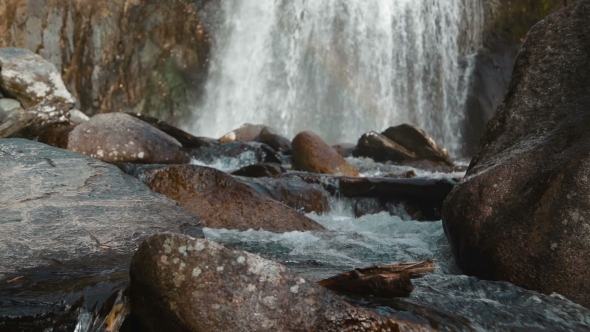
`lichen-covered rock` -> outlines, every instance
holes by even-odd
[[[415,154],[417,159],[429,160],[438,163],[442,165],[453,166],[454,164],[450,158],[446,150],[439,148],[435,141],[423,130],[415,126],[407,124],[401,124],[401,125],[390,127],[381,134]]]
[[[69,109],[74,105],[75,100],[66,88],[60,74],[55,66],[40,56],[26,49],[12,48],[0,48],[0,88],[9,95],[19,100],[25,108],[30,108],[35,106],[44,100],[50,100],[56,104],[61,104]]]
[[[356,157],[367,157],[372,159],[377,162],[383,162],[388,161],[397,162],[401,162],[409,160],[414,160],[417,158],[416,154],[384,136],[373,131],[371,131],[362,135],[358,142],[353,154]]]
[[[175,139],[144,122],[124,113],[108,113],[95,115],[90,120],[79,125],[69,133],[68,150],[80,153],[108,162],[126,162],[172,164],[188,163],[190,159],[187,154],[180,150],[181,144]]]
[[[137,174],[151,189],[179,202],[181,206],[199,216],[204,226],[214,228],[220,228],[244,230],[253,229],[257,230],[262,229],[273,232],[301,231],[310,230],[323,230],[324,228],[319,224],[300,213],[258,192],[247,184],[242,183],[225,173],[212,168],[192,165],[179,165],[156,169],[147,169],[142,174]]]
[[[305,131],[298,134],[292,141],[292,158],[293,168],[297,170],[325,174],[335,174],[351,176],[358,176],[359,174],[357,169],[349,163],[331,147],[313,132]]]
[[[452,191],[444,204],[443,217],[444,228],[459,267],[467,274],[485,279],[504,280],[519,286],[549,294],[556,292],[585,306],[590,306],[590,199],[590,133],[588,129],[590,122],[590,37],[590,1],[585,0],[577,2],[541,21],[532,28],[517,58],[509,92],[488,126],[464,179]]]
[[[297,275],[287,267],[244,251],[228,249],[212,241],[171,234],[161,234],[152,237],[140,245],[131,263],[131,285],[130,294],[133,312],[138,319],[142,328],[147,332],[166,331],[217,331],[221,332],[292,331],[338,332],[343,331],[423,331],[436,330],[427,322],[409,322],[398,318],[383,316],[354,307],[324,288]]]

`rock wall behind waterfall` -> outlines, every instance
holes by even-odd
[[[467,100],[463,128],[465,144],[462,151],[466,155],[473,155],[486,124],[493,115],[497,107],[503,100],[508,88],[508,84],[511,76],[515,58],[529,29],[540,20],[567,4],[573,4],[574,0],[483,0],[485,21],[482,46],[477,53],[470,92]]]
[[[200,88],[207,72],[206,62],[209,50],[209,38],[200,24],[195,10],[200,5],[185,1],[146,0],[124,1],[106,0],[102,1],[82,0],[78,1],[58,0],[0,0],[0,47],[13,46],[26,48],[39,54],[57,66],[61,71],[70,91],[76,95],[79,109],[90,115],[101,112],[125,111],[136,111],[158,116],[168,121],[177,122],[191,111],[190,107],[198,98]]]

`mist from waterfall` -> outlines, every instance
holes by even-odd
[[[247,122],[267,124],[290,138],[302,130],[313,130],[330,143],[356,142],[362,133],[372,130],[380,131],[392,125],[411,123],[423,128],[442,146],[456,156],[462,145],[462,124],[475,51],[479,46],[483,20],[480,0],[227,0],[222,2],[219,22],[211,30],[214,42],[204,101],[195,112],[196,118],[190,130],[197,135],[217,137]]]

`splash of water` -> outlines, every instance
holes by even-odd
[[[379,130],[404,122],[421,126],[453,154],[458,152],[462,143],[460,124],[463,119],[466,96],[473,65],[473,55],[479,44],[482,20],[482,8],[480,0],[268,0],[247,1],[229,0],[223,2],[220,23],[212,31],[215,40],[205,100],[196,112],[197,117],[191,130],[200,135],[216,137],[247,122],[268,124],[290,137],[303,130],[313,130],[332,143],[345,141],[354,142],[366,131]]]

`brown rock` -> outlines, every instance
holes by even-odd
[[[272,163],[262,163],[258,164],[250,165],[233,172],[232,175],[257,178],[260,177],[272,177],[274,178],[279,177],[287,171],[280,164]]]
[[[386,162],[384,161],[400,162],[417,159],[415,153],[392,141],[386,137],[373,131],[372,131],[361,136],[353,153],[354,157],[367,157],[372,159],[377,162]]]
[[[590,306],[590,236],[588,221],[590,217],[590,203],[588,199],[590,167],[590,99],[588,95],[590,76],[590,24],[590,1],[585,0],[573,4],[541,21],[531,29],[515,63],[515,68],[508,94],[488,126],[464,180],[457,185],[445,202],[443,213],[444,228],[459,267],[467,274],[481,278],[507,281],[519,286],[549,294],[556,292],[585,306]]]
[[[297,170],[325,174],[337,174],[351,176],[358,176],[359,174],[357,169],[349,163],[332,148],[323,141],[319,136],[312,132],[306,131],[300,133],[293,139],[292,146],[292,156],[293,168]]]
[[[168,164],[173,163],[188,163],[190,159],[181,149],[181,144],[173,138],[142,121],[123,113],[108,113],[94,116],[90,120],[79,125],[70,132],[68,144],[68,150],[80,153],[108,162],[127,162]]]
[[[333,144],[332,148],[337,151],[338,154],[345,158],[352,157],[354,152],[355,147],[356,149],[356,144],[350,143],[342,143],[334,145]]]
[[[130,294],[133,313],[138,317],[141,327],[147,331],[220,331],[242,332],[271,331],[313,331],[322,332],[357,331],[427,331],[434,330],[427,321],[411,322],[401,318],[383,316],[354,307],[324,288],[297,275],[287,267],[244,251],[228,249],[212,241],[171,234],[161,234],[152,237],[140,245],[131,263],[131,287]]]
[[[259,136],[261,132],[267,126],[260,124],[253,124],[245,123],[240,127],[222,136],[219,140],[221,143],[225,143],[235,141],[259,141]]]
[[[439,148],[433,139],[424,131],[418,127],[407,124],[397,125],[399,126],[390,127],[381,134],[415,154],[417,159],[423,159],[449,166],[453,166],[454,164],[450,158],[446,150]]]
[[[251,187],[238,181],[226,173],[211,168],[189,165],[179,165],[151,171],[144,178],[149,187],[155,191],[179,202],[183,207],[199,216],[204,226],[214,228],[222,228],[243,230],[254,229],[263,229],[268,231],[277,232],[312,230],[324,230],[322,226],[298,212],[261,194]]]
[[[186,148],[197,149],[203,147],[211,147],[216,146],[220,143],[216,140],[211,138],[201,137],[196,137],[184,131],[161,120],[155,117],[150,116],[138,113],[129,112],[128,115],[132,116],[141,120],[147,123],[172,137],[182,144],[183,147]]]
[[[282,152],[286,154],[290,154],[292,150],[291,141],[285,137],[277,134],[271,129],[266,127],[261,130],[258,140],[262,143],[265,143],[275,150]]]
[[[67,149],[69,137],[70,132],[77,126],[75,125],[57,123],[50,126],[41,132],[37,138],[39,142],[63,149]]]
[[[328,198],[330,194],[319,184],[308,184],[300,178],[296,177],[264,178],[244,178],[241,177],[237,179],[251,186],[259,192],[292,208],[298,211],[302,211],[306,213],[314,212],[318,214],[322,214],[330,212],[330,206]]]

